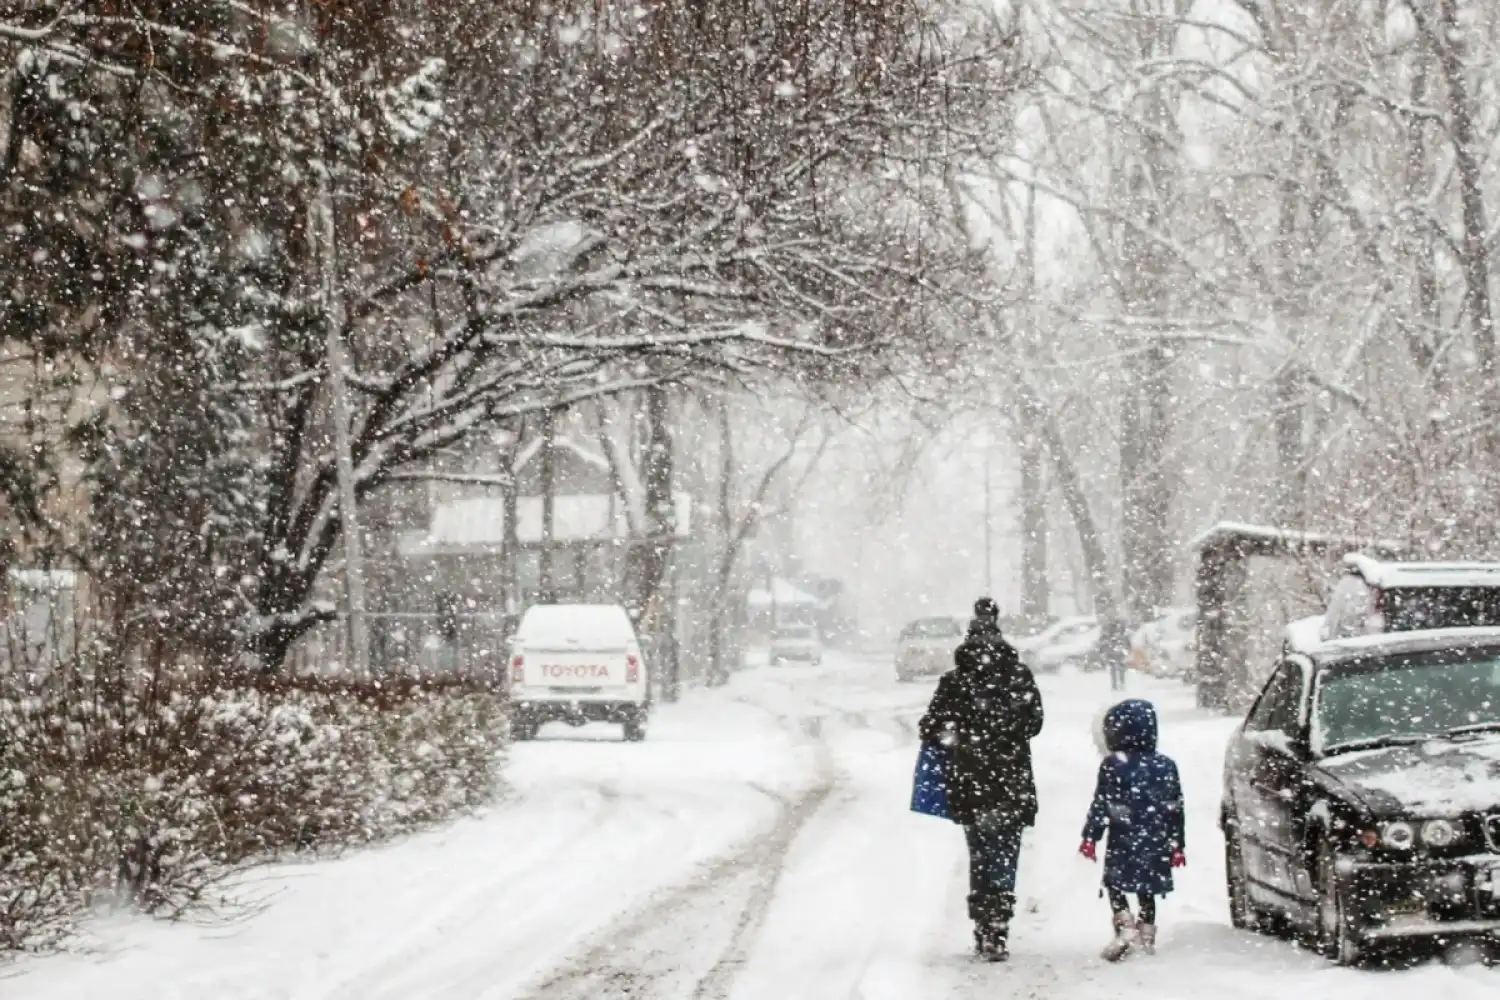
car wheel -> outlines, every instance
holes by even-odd
[[[516,720],[511,723],[511,737],[514,742],[524,742],[534,740],[537,734],[538,726],[533,722],[522,720]]]
[[[646,734],[645,718],[638,714],[627,718],[623,724],[623,731],[624,739],[629,742],[641,742],[645,740]]]
[[[1244,857],[1243,843],[1238,832],[1238,821],[1232,817],[1227,817],[1224,825],[1226,860],[1226,888],[1232,925],[1239,930],[1258,931],[1262,929],[1263,917],[1254,906],[1249,896],[1248,875]]]
[[[1318,946],[1321,953],[1343,966],[1357,965],[1362,959],[1363,946],[1347,910],[1345,895],[1338,883],[1337,855],[1332,844],[1325,842],[1319,849],[1317,865],[1318,877]]]

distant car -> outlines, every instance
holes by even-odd
[[[1285,655],[1233,738],[1226,755],[1220,821],[1225,837],[1228,898],[1234,926],[1257,929],[1295,928],[1314,935],[1326,955],[1349,965],[1383,944],[1411,939],[1448,940],[1486,936],[1500,942],[1500,628],[1384,634],[1329,642]]]
[[[966,620],[956,617],[929,617],[912,621],[903,628],[898,644],[895,660],[895,668],[898,681],[907,682],[917,678],[939,676],[954,666],[954,651],[962,643],[966,628]]]
[[[1056,673],[1065,665],[1073,664],[1086,668],[1093,668],[1101,636],[1101,627],[1093,616],[1081,616],[1062,619],[1036,635],[1017,641],[1016,646],[1023,659],[1036,673]]]
[[[1434,629],[1500,626],[1500,563],[1458,563],[1386,562],[1355,553],[1345,557],[1345,574],[1330,593],[1322,631],[1322,639],[1339,639],[1368,634]]]
[[[818,631],[813,625],[778,625],[772,632],[769,651],[771,664],[775,665],[795,661],[819,665],[823,657],[823,647]]]
[[[647,672],[636,633],[625,608],[611,605],[536,605],[526,611],[513,638],[509,665],[513,737],[518,740],[533,740],[540,725],[557,720],[576,726],[592,721],[619,723],[628,742],[644,740],[651,699]]]
[[[1143,672],[1160,677],[1182,677],[1190,674],[1194,665],[1196,653],[1196,608],[1172,609],[1136,630],[1131,640],[1132,665]]]

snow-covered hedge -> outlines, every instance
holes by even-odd
[[[490,799],[496,786],[506,732],[503,698],[476,686],[420,684],[409,680],[360,683],[301,679],[226,678],[202,674],[165,681],[160,677],[33,679],[0,676],[0,951],[42,945],[65,932],[70,918],[98,902],[124,902],[167,917],[217,903],[215,888],[233,869],[297,850],[334,849],[376,841],[467,810]]]

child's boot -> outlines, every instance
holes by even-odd
[[[1101,957],[1107,962],[1117,962],[1123,959],[1135,943],[1137,926],[1134,916],[1127,910],[1115,912],[1113,919],[1115,936],[1101,952]]]
[[[1138,943],[1142,953],[1149,956],[1156,953],[1156,935],[1157,929],[1155,925],[1142,923],[1138,928]]]

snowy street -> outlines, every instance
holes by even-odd
[[[1222,849],[1215,823],[1222,749],[1231,722],[1199,714],[1186,687],[1132,679],[1162,710],[1164,749],[1181,764],[1189,802],[1189,867],[1163,909],[1161,955],[1111,968],[1095,957],[1108,932],[1108,910],[1096,893],[1097,870],[1074,855],[1096,763],[1089,722],[1109,693],[1101,675],[1043,677],[1048,723],[1035,747],[1042,816],[1023,849],[1019,916],[1009,966],[977,966],[969,958],[963,842],[957,828],[906,811],[916,726],[931,685],[897,685],[888,662],[832,654],[822,667],[756,668],[718,691],[695,691],[659,712],[645,744],[620,744],[613,727],[544,729],[540,741],[515,747],[509,771],[513,792],[486,814],[392,846],[333,860],[256,872],[241,885],[250,908],[223,926],[171,926],[134,917],[98,917],[76,953],[24,962],[6,971],[6,1000],[170,1000],[204,997],[251,1000],[582,1000],[586,997],[867,1000],[969,997],[1146,998],[1309,996],[1354,1000],[1411,992],[1462,1000],[1495,995],[1496,972],[1431,964],[1398,972],[1343,970],[1285,943],[1231,931],[1224,906]]]

